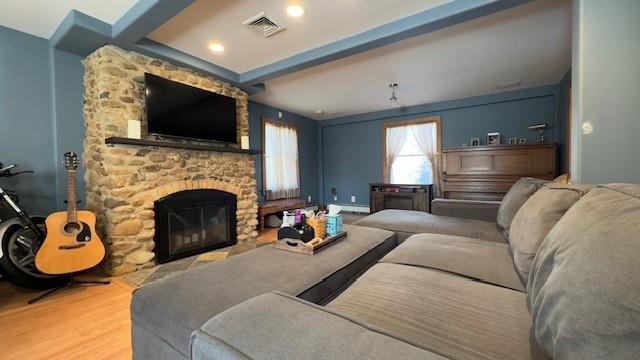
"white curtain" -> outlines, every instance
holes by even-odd
[[[299,197],[300,193],[299,184],[298,141],[296,129],[285,125],[281,126],[273,123],[265,122],[265,142],[264,146],[265,178],[265,197],[269,200],[287,198]]]
[[[437,145],[437,123],[433,122],[422,124],[412,126],[413,133],[420,148],[423,153],[432,164],[432,172],[434,195],[440,195],[439,178],[439,157]]]
[[[386,129],[386,165],[387,177],[388,177],[385,181],[389,182],[391,177],[391,169],[394,162],[397,157],[401,151],[407,137],[409,129],[405,126],[401,126],[397,127],[391,127]]]

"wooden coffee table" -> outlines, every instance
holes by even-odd
[[[300,208],[304,208],[306,206],[306,202],[302,199],[293,198],[295,199],[286,199],[266,201],[259,206],[258,215],[259,222],[261,231],[265,230],[264,229],[264,218],[266,215],[273,214],[284,211],[289,210]]]

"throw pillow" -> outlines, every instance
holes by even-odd
[[[569,209],[547,236],[534,260],[527,286],[534,334],[541,347],[555,359],[637,359],[640,352],[640,235],[640,185],[622,184],[611,184],[594,188]]]
[[[511,223],[517,212],[530,196],[534,194],[541,186],[549,181],[532,178],[523,178],[519,180],[512,186],[504,197],[500,205],[497,216],[497,222],[498,226],[502,231],[505,238],[509,239],[509,230]]]
[[[575,203],[592,188],[592,186],[568,185],[556,183],[548,183],[530,197],[518,211],[511,223],[509,241],[516,269],[520,275],[525,286],[531,267],[532,261],[545,237],[553,227],[567,211]]]
[[[571,183],[569,174],[562,174],[554,179],[553,182],[556,183],[570,184]]]

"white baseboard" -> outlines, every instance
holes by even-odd
[[[342,211],[352,212],[361,213],[366,213],[366,214],[370,213],[370,208],[367,206],[350,205],[338,204],[333,204],[335,205],[339,205],[342,209]]]

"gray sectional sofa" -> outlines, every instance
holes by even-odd
[[[640,216],[640,186],[627,184],[581,186],[547,183],[532,179],[523,179],[515,184],[500,204],[472,203],[466,212],[464,202],[443,202],[434,207],[434,214],[387,210],[363,218],[352,229],[370,229],[368,235],[380,239],[393,230],[401,242],[372,266],[348,281],[320,306],[303,299],[294,292],[252,291],[258,295],[210,313],[211,317],[191,333],[186,354],[166,358],[221,359],[483,359],[636,359],[640,353]],[[145,352],[148,346],[155,347],[157,343],[137,336],[134,330],[134,358],[164,358],[154,352]],[[134,294],[134,307],[140,296],[148,305],[184,316],[188,310],[176,313],[170,302],[157,307],[144,288]],[[140,324],[140,314],[132,313],[134,329]],[[495,222],[487,221],[486,214],[492,212],[497,217]],[[164,285],[160,284],[152,290],[161,292]],[[153,332],[168,331],[160,327]]]

